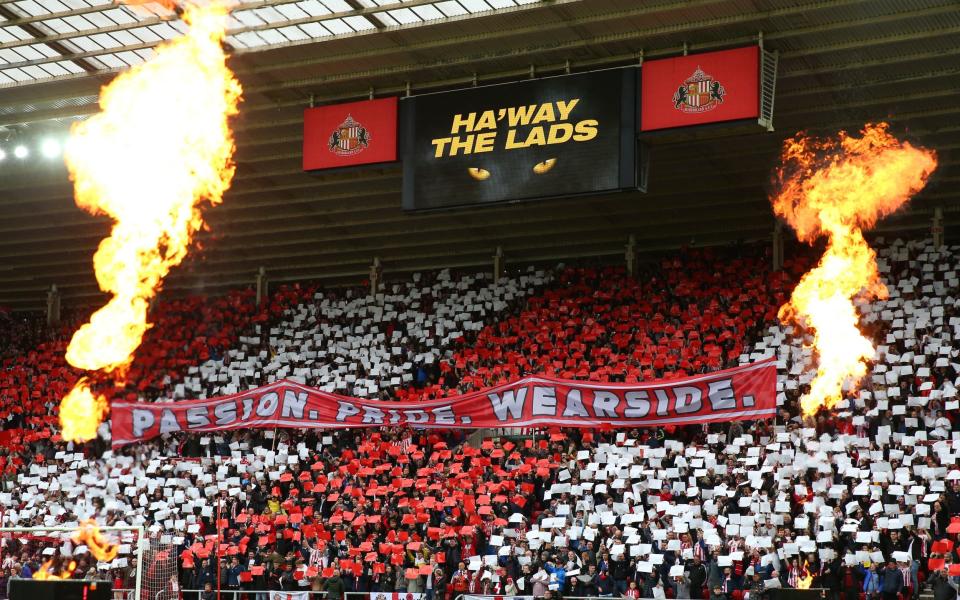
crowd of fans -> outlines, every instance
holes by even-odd
[[[360,289],[283,288],[259,308],[248,291],[221,298],[159,302],[125,394],[151,399],[216,396],[284,377],[356,396],[413,400],[456,394],[537,372],[572,379],[631,382],[711,371],[776,356],[780,412],[776,420],[620,431],[551,430],[467,441],[464,432],[248,430],[217,435],[175,435],[111,451],[105,427],[99,441],[76,448],[48,435],[58,391],[78,375],[61,362],[71,323],[56,332],[6,314],[14,349],[1,356],[0,395],[4,409],[21,409],[3,428],[22,432],[0,450],[6,477],[0,495],[4,524],[51,527],[94,517],[102,524],[143,524],[177,556],[176,581],[151,581],[162,590],[287,590],[322,590],[336,600],[345,592],[404,592],[451,600],[461,594],[651,598],[762,599],[773,587],[823,587],[844,600],[917,596],[922,586],[952,590],[960,561],[953,544],[960,530],[960,438],[954,428],[958,371],[952,338],[960,333],[958,251],[919,242],[882,244],[879,255],[891,297],[862,304],[863,326],[879,347],[868,377],[837,412],[804,422],[798,408],[815,359],[799,327],[777,323],[776,312],[811,261],[801,255],[775,274],[759,248],[688,251],[627,276],[622,267],[583,266],[521,271],[494,284],[490,275],[421,274],[371,297]],[[128,538],[113,562],[99,564],[69,542],[16,536],[2,540],[4,573],[30,577],[48,559],[78,558],[77,577],[108,575],[129,589],[136,571]]]

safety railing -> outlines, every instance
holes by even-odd
[[[299,590],[284,591],[280,590],[257,590],[235,589],[222,589],[218,590],[212,590],[213,597],[222,600],[314,600],[325,596],[327,591]],[[192,600],[202,598],[203,590],[180,590],[181,597],[185,600]],[[160,595],[165,592],[159,592],[156,600],[160,600]],[[366,592],[361,596],[371,597]]]
[[[512,596],[508,595],[461,594],[455,597],[454,600],[540,600],[543,598],[527,594],[521,594]],[[562,600],[624,600],[624,596],[616,593],[606,596],[590,596],[586,597],[570,596],[563,596]],[[658,600],[655,598],[645,598],[641,597],[636,600]]]
[[[275,590],[220,589],[219,594],[220,600],[313,600],[326,596],[326,591],[298,590],[287,591]],[[540,600],[531,594],[509,595],[458,594],[453,600]],[[343,600],[392,600],[394,592],[345,592]],[[439,597],[430,592],[413,593],[397,592],[403,600],[445,600],[445,597]],[[564,596],[562,600],[622,600],[623,596],[616,594],[609,596],[590,596],[586,597]],[[182,600],[192,600],[201,598],[202,590],[180,590]],[[161,600],[161,594],[168,594],[174,599],[177,592],[161,591],[154,600]],[[132,592],[132,590],[114,590],[115,595],[118,592]],[[212,590],[213,597],[217,599],[218,591]],[[119,600],[134,600],[129,595]],[[636,600],[658,600],[654,598],[639,598]]]

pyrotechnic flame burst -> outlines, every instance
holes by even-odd
[[[81,522],[79,528],[71,536],[74,543],[86,545],[91,554],[99,561],[111,561],[117,556],[119,548],[116,544],[111,543],[104,539],[95,520],[89,519]],[[71,579],[77,567],[77,563],[72,560],[66,563],[66,567],[59,572],[55,571],[56,567],[56,559],[49,559],[32,575],[32,579],[45,580],[54,580]]]
[[[812,243],[820,236],[827,236],[827,249],[819,264],[803,276],[788,303],[780,308],[780,320],[800,322],[812,336],[817,358],[817,371],[808,391],[801,399],[803,416],[813,416],[820,407],[832,408],[841,401],[843,384],[848,379],[855,387],[866,374],[867,362],[874,354],[873,344],[857,328],[859,316],[853,302],[856,297],[886,299],[887,291],[878,274],[874,251],[866,243],[862,232],[875,224],[877,220],[896,211],[924,186],[937,163],[935,153],[898,140],[889,134],[887,124],[866,125],[858,138],[842,132],[832,139],[815,139],[801,134],[784,142],[783,166],[778,173],[778,190],[771,200],[776,213],[788,221],[802,241]]]
[[[809,563],[805,561],[802,571],[802,575],[799,576],[797,582],[797,589],[809,589],[812,585],[814,578],[812,574],[809,569]]]
[[[89,440],[96,436],[99,424],[104,419],[108,409],[107,402],[104,396],[92,393],[87,381],[84,377],[74,387],[61,401],[59,412],[61,425],[61,436],[67,440]]]
[[[204,200],[217,205],[232,181],[234,145],[227,118],[236,114],[242,88],[228,68],[221,43],[225,35],[226,9],[216,4],[186,7],[183,18],[190,28],[185,35],[160,46],[150,60],[122,74],[102,90],[100,98],[101,113],[74,126],[64,155],[74,184],[76,204],[94,215],[108,215],[115,221],[110,236],[102,241],[93,259],[100,288],[113,298],[73,335],[65,356],[71,365],[88,370],[103,370],[121,378],[148,327],[147,308],[169,271],[185,258],[193,235],[203,224],[200,207]],[[106,410],[106,398],[94,395],[83,380],[67,397],[74,404],[61,414],[64,438],[80,441],[92,438]]]
[[[119,546],[108,541],[102,536],[97,523],[92,518],[81,522],[77,531],[73,534],[72,538],[75,543],[86,545],[91,554],[99,561],[112,561],[118,554]]]
[[[52,559],[45,562],[32,576],[33,579],[44,580],[57,580],[70,579],[77,567],[76,562],[71,560],[65,569],[59,573],[54,571],[55,565],[55,561]]]

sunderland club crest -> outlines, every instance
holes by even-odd
[[[687,113],[697,113],[710,111],[723,102],[726,91],[719,81],[715,80],[712,76],[703,72],[698,65],[694,73],[679,86],[673,97],[674,109]]]
[[[328,141],[328,149],[333,153],[340,156],[351,156],[359,153],[369,146],[371,136],[369,132],[363,125],[356,121],[348,114],[346,120],[337,127],[332,133]]]

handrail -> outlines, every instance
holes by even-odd
[[[324,590],[311,590],[307,589],[297,590],[283,590],[271,589],[267,590],[243,589],[238,589],[234,590],[228,589],[221,589],[221,593],[260,593],[283,592],[291,593],[308,592],[312,594],[324,595],[328,592]],[[199,589],[184,589],[180,592],[187,593],[201,593],[205,590]],[[361,592],[345,592],[345,594],[357,594]],[[369,593],[363,592],[362,595],[369,595]],[[216,589],[211,590],[216,592]]]
[[[283,600],[287,600],[287,594],[291,595],[290,598],[298,598],[305,594],[309,597],[312,596],[325,596],[327,592],[323,590],[318,591],[306,589],[300,590],[262,590],[240,589],[222,589],[217,592],[217,590],[211,590],[215,593],[219,593],[222,596],[231,595],[227,600],[237,600],[238,595],[261,595],[265,596],[270,600],[274,600],[275,596]],[[202,594],[205,590],[196,590],[184,589],[179,591],[182,597],[187,594],[196,595]],[[158,594],[156,600],[159,600],[159,594],[166,590],[161,590]],[[364,593],[363,595],[369,597],[369,594]]]
[[[536,597],[530,594],[524,595],[509,596],[505,595],[460,594],[453,599],[456,600],[493,600],[497,599],[504,600],[534,600]],[[590,596],[586,597],[570,596],[562,596],[563,600],[622,600],[624,596],[616,594],[609,596]],[[658,599],[641,597],[636,600],[656,600]]]

